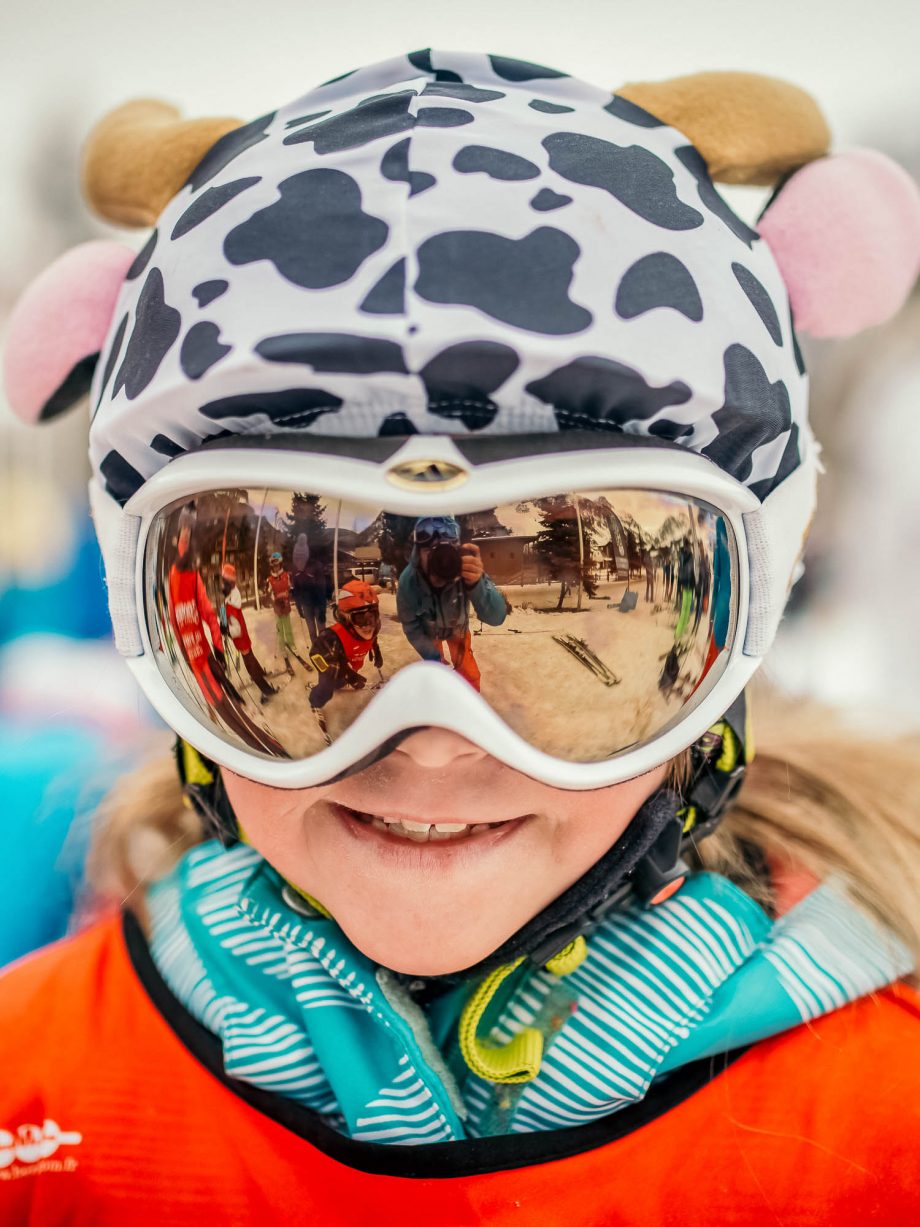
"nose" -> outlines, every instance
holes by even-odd
[[[488,756],[486,752],[460,735],[450,730],[433,727],[429,727],[413,733],[399,744],[396,753],[405,755],[418,766],[429,770],[443,768],[462,760],[467,766]]]

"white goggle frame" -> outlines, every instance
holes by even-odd
[[[203,449],[175,459],[149,479],[122,509],[97,487],[92,490],[94,514],[104,553],[116,642],[143,691],[164,721],[203,755],[231,771],[261,783],[290,789],[316,786],[371,760],[382,744],[414,728],[433,726],[453,730],[517,771],[549,785],[572,790],[598,789],[644,774],[677,756],[717,722],[753,675],[773,637],[798,561],[803,533],[814,499],[815,457],[798,469],[763,502],[706,458],[678,447],[624,446],[613,437],[609,446],[519,456],[473,464],[448,436],[412,436],[383,462],[309,450],[309,436],[287,449],[279,439],[266,446]],[[452,671],[422,660],[402,669],[375,695],[354,722],[331,745],[305,760],[271,760],[231,745],[194,716],[175,695],[157,665],[145,618],[144,564],[147,535],[159,511],[179,500],[211,490],[235,487],[306,490],[329,497],[380,506],[403,516],[458,514],[567,491],[620,488],[653,491],[705,501],[728,521],[735,539],[736,595],[732,644],[711,669],[711,683],[698,699],[691,698],[672,724],[651,740],[600,762],[580,763],[557,758],[534,748],[506,724],[483,697]],[[410,488],[393,482],[394,469],[429,461],[455,467],[465,476],[440,488],[437,482]]]

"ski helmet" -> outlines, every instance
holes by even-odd
[[[362,637],[371,637],[379,631],[380,623],[379,602],[377,593],[373,586],[363,580],[353,579],[343,584],[338,591],[336,598],[336,617],[348,628],[364,633]]]

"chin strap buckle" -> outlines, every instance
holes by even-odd
[[[654,906],[673,896],[683,885],[691,870],[681,855],[684,835],[683,829],[684,825],[681,811],[676,811],[672,819],[665,825],[655,842],[636,867],[632,876],[633,887],[638,898],[647,905]]]

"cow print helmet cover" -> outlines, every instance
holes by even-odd
[[[476,54],[391,60],[318,88],[296,102],[227,134],[209,151],[165,210],[123,285],[94,385],[91,453],[94,470],[109,493],[122,502],[169,459],[224,431],[236,435],[302,431],[338,435],[486,432],[505,434],[588,428],[662,437],[704,454],[763,498],[801,463],[807,452],[806,387],[783,281],[769,247],[727,207],[713,188],[702,158],[686,137],[623,98],[551,71]]]
[[[250,124],[220,119],[183,124],[161,103],[133,103],[102,122],[88,149],[86,184],[92,203],[113,221],[156,225],[137,257],[116,243],[88,244],[65,257],[24,297],[7,346],[7,386],[14,409],[31,419],[52,417],[83,392],[94,367],[90,439],[95,513],[108,563],[115,547],[111,513],[173,458],[219,435],[524,434],[586,429],[663,439],[703,454],[767,504],[780,500],[791,543],[780,590],[790,578],[813,510],[817,449],[807,424],[806,376],[793,329],[790,296],[814,333],[842,335],[893,314],[911,287],[920,257],[920,207],[915,186],[880,154],[825,159],[828,131],[812,99],[789,85],[743,74],[711,74],[611,93],[560,73],[504,57],[425,51],[357,70]],[[647,837],[637,837],[638,825],[562,902],[514,938],[515,949],[549,948],[607,896],[618,876],[645,867],[655,888],[673,871],[673,810],[657,794],[646,808]],[[769,184],[791,174],[756,232],[736,216],[713,187],[711,176],[725,181]],[[871,226],[894,238],[885,253],[872,248],[874,287],[856,258],[850,283],[838,281]],[[36,374],[34,331],[65,337]],[[826,224],[828,192],[854,202],[843,222]],[[83,282],[84,321],[68,334],[73,282]],[[129,162],[108,171],[132,144],[139,190],[132,194]],[[715,814],[727,797],[709,778],[709,811]],[[217,824],[225,835],[231,818],[224,797]],[[171,167],[157,179],[158,140]]]

